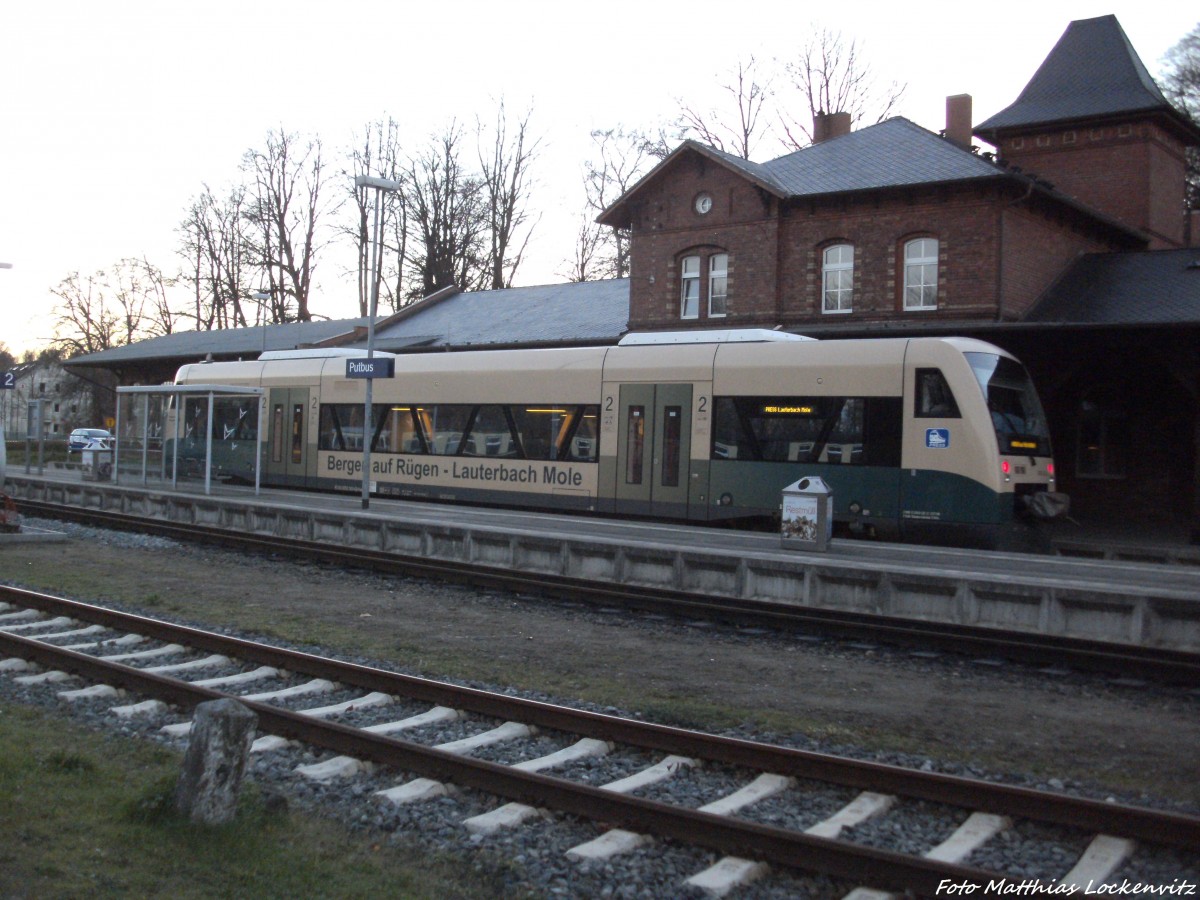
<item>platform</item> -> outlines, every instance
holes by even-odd
[[[42,477],[10,471],[6,489],[14,498],[73,505],[169,521],[451,561],[493,566],[520,571],[768,602],[1195,651],[1200,651],[1200,555],[1185,546],[1172,548],[1177,564],[1142,561],[1153,547],[1125,545],[1126,559],[1109,559],[1017,554],[836,539],[824,553],[783,549],[779,535],[705,527],[469,507],[375,498],[364,511],[359,496],[221,486],[210,494],[156,486],[83,482],[76,472],[48,470]],[[1104,551],[1103,544],[1090,544],[1096,555]]]

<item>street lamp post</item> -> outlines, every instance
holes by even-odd
[[[379,280],[379,263],[381,252],[382,219],[381,212],[383,194],[397,192],[401,186],[398,182],[372,176],[360,175],[355,178],[355,189],[373,189],[375,193],[374,215],[372,233],[372,250],[370,264],[371,284],[367,340],[367,360],[373,360],[375,319],[377,312]],[[370,455],[373,430],[372,418],[373,380],[369,373],[366,381],[363,425],[363,446],[361,502],[364,510],[369,508],[370,481]]]
[[[266,338],[267,322],[266,317],[261,310],[261,304],[271,299],[273,295],[268,291],[259,290],[251,293],[251,298],[259,302],[260,306],[260,311],[258,317],[260,323],[262,343],[262,352],[266,353]]]

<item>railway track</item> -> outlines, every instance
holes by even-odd
[[[681,884],[718,893],[751,876],[786,879],[790,873],[820,873],[840,895],[878,896],[878,891],[934,896],[951,885],[973,885],[978,896],[1005,892],[1027,880],[1086,886],[1122,879],[1122,871],[1153,872],[1162,880],[1189,876],[1171,866],[1200,846],[1200,817],[1085,799],[693,732],[397,674],[32,592],[0,589],[0,659],[0,677],[56,682],[65,701],[111,705],[118,716],[159,716],[168,732],[186,736],[189,710],[202,701],[233,695],[258,715],[260,754],[287,753],[295,741],[310,749],[296,776],[319,782],[365,779],[364,803],[400,806],[465,788],[470,814],[459,825],[486,839],[554,811],[554,828],[587,838],[566,848],[580,866],[599,859],[615,867],[651,839],[696,849],[697,868]],[[1068,864],[1045,863],[1031,873],[1024,861],[1037,843],[1050,843]]]
[[[536,575],[482,564],[471,565],[397,553],[345,547],[330,543],[248,534],[219,528],[175,523],[107,510],[82,509],[56,503],[22,500],[18,504],[23,513],[152,534],[246,551],[293,557],[385,573],[403,574],[524,592],[543,593],[604,606],[617,606],[642,612],[709,619],[743,627],[762,627],[980,657],[997,657],[1036,667],[1069,668],[1130,678],[1193,686],[1200,685],[1200,654],[1158,647],[1147,647],[989,627],[977,627],[836,610],[783,605],[679,591],[600,582],[541,573]]]

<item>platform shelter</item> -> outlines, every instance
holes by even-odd
[[[236,447],[239,438],[253,447],[254,491],[259,492],[261,480],[261,454],[258,450],[259,437],[265,426],[265,389],[255,386],[166,384],[117,387],[116,438],[114,444],[113,481],[163,482],[177,488],[180,480],[204,479],[204,494],[211,494],[214,473],[220,477],[220,461],[214,459],[213,439],[217,429],[221,429],[222,444]]]

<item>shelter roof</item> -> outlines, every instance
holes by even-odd
[[[1200,324],[1200,248],[1094,254],[1081,256],[1044,295],[1025,318],[1026,322],[1040,324],[1159,325]]]
[[[357,319],[327,320],[227,329],[177,332],[74,358],[64,363],[70,366],[116,367],[126,364],[137,364],[155,360],[170,361],[193,361],[203,359],[210,354],[215,359],[253,358],[265,350],[291,349],[301,345],[321,343],[353,331],[357,327],[366,327],[366,318]]]
[[[424,347],[454,348],[464,346],[581,343],[615,343],[627,328],[629,309],[629,279],[606,280],[464,293],[446,290],[376,322],[376,349],[396,352]],[[179,332],[71,359],[66,365],[120,368],[125,366],[198,361],[210,356],[215,359],[255,358],[264,351],[293,349],[317,344],[365,348],[367,319],[356,318],[225,330]]]

